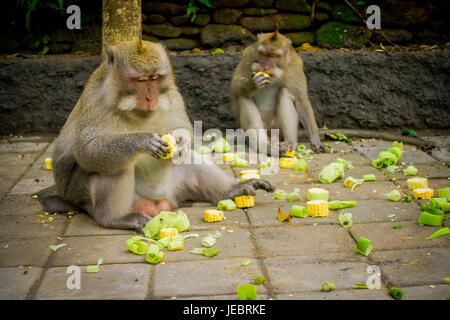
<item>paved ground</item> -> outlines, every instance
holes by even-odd
[[[144,258],[127,251],[124,243],[134,232],[100,228],[86,214],[76,214],[70,220],[66,214],[45,216],[39,203],[32,195],[53,183],[52,172],[45,169],[44,159],[51,154],[53,137],[4,137],[0,146],[0,299],[236,299],[236,287],[240,284],[251,283],[259,274],[267,279],[266,284],[258,286],[258,299],[391,299],[386,289],[395,285],[404,289],[404,299],[444,299],[450,296],[450,286],[443,283],[443,279],[450,276],[450,263],[449,236],[428,240],[424,239],[439,228],[418,225],[416,221],[420,213],[418,200],[408,203],[388,201],[384,194],[396,188],[407,192],[404,176],[372,168],[369,161],[390,144],[384,141],[355,141],[352,145],[332,143],[337,152],[325,155],[314,155],[314,160],[308,162],[308,173],[301,173],[288,169],[281,169],[276,176],[264,176],[279,187],[289,191],[297,187],[305,200],[307,189],[318,184],[317,175],[321,168],[339,156],[353,162],[354,170],[346,170],[346,175],[358,178],[363,174],[374,173],[377,181],[364,183],[352,193],[340,182],[320,186],[330,190],[331,199],[358,200],[358,206],[346,210],[353,214],[354,225],[347,230],[338,225],[337,218],[339,211],[332,211],[328,218],[294,218],[289,222],[278,222],[277,209],[280,203],[287,212],[293,203],[273,199],[273,195],[258,192],[255,207],[246,211],[240,210],[225,213],[226,220],[214,224],[202,222],[202,213],[210,204],[197,203],[183,209],[188,213],[192,224],[191,231],[199,233],[200,238],[187,240],[183,251],[165,252],[164,262],[156,265],[146,263]],[[428,177],[430,186],[436,189],[450,186],[449,150],[434,151],[431,156],[406,145],[402,161],[413,163],[419,170],[419,176]],[[222,250],[216,257],[209,258],[188,253],[192,248],[201,246],[199,239],[215,230],[220,230],[223,235],[215,245]],[[355,283],[366,283],[367,278],[377,276],[366,271],[369,266],[380,270],[381,290],[353,290]],[[69,265],[81,266],[81,289],[67,289],[66,282],[71,275],[66,272]],[[355,253],[356,241],[361,235],[372,240],[373,251],[367,258]],[[104,258],[99,273],[91,274],[86,273],[85,265],[97,264],[97,258]],[[449,148],[449,136],[431,136],[427,138]],[[335,282],[336,290],[329,293],[320,292],[323,281]],[[238,177],[241,169],[223,165],[224,169]],[[48,246],[65,242],[65,246],[54,252]],[[251,259],[250,265],[242,266],[242,259]],[[396,224],[402,224],[402,229],[392,229]],[[391,221],[391,214],[396,214],[397,221]]]

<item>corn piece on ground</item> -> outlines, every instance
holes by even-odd
[[[409,189],[413,189],[428,188],[428,183],[426,178],[415,177],[413,178],[407,179],[407,185]]]
[[[160,229],[160,238],[171,237],[177,236],[178,234],[178,229],[174,228],[164,228]]]
[[[329,208],[328,201],[322,200],[311,200],[313,201],[308,201],[307,204],[308,214],[313,217],[325,217],[329,215]]]
[[[249,173],[249,174],[242,175],[241,178],[241,182],[242,182],[252,179],[261,179],[261,176],[258,174]]]
[[[239,155],[235,153],[223,153],[222,158],[223,156],[223,161],[226,162],[230,162],[240,157],[239,156]]]
[[[294,166],[295,158],[283,157],[281,158],[279,158],[279,164],[280,168],[292,168]]]
[[[254,201],[254,197],[252,196],[240,196],[234,198],[236,205],[239,208],[244,208],[253,207],[255,203]]]
[[[204,211],[204,221],[209,222],[211,222],[222,221],[224,216],[223,213],[223,211],[211,209]]]
[[[52,158],[48,157],[49,158],[45,158],[45,166],[47,170],[52,170]]]
[[[418,189],[414,189],[413,191],[413,195],[415,199],[429,199],[433,198],[434,190],[430,188],[420,188]]]

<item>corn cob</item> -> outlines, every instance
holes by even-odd
[[[161,140],[165,141],[168,145],[168,149],[171,151],[167,155],[163,157],[161,156],[162,159],[169,159],[173,156],[177,143],[175,137],[170,134],[166,134],[161,137]]]
[[[329,209],[328,202],[324,200],[313,200],[307,202],[307,206],[308,214],[313,217],[324,217],[328,216],[329,212]]]
[[[428,186],[427,179],[425,178],[414,177],[414,178],[407,179],[407,185],[409,189],[414,189],[427,188]]]
[[[252,179],[261,179],[261,176],[258,174],[249,173],[241,176],[241,180],[242,182]]]
[[[174,228],[163,228],[161,229],[160,230],[160,237],[161,239],[167,237],[173,237],[178,235],[178,229]]]
[[[285,152],[286,156],[290,157],[294,157],[295,155],[295,150],[290,151],[292,150],[288,150]]]
[[[204,221],[209,222],[223,221],[223,212],[219,210],[211,209],[204,211]]]
[[[292,168],[294,166],[295,158],[286,157],[282,157],[280,158],[279,159],[280,163],[279,164],[280,168]]]
[[[413,191],[413,195],[415,199],[430,199],[432,198],[434,193],[433,189],[429,188],[421,188],[417,189],[414,189]]]
[[[52,158],[48,157],[49,158],[45,158],[45,165],[47,170],[52,170]]]
[[[234,153],[223,153],[222,155],[224,163],[225,162],[230,162],[238,158],[239,156],[238,154]]]
[[[253,207],[255,203],[254,201],[254,197],[250,195],[246,196],[242,196],[236,197],[234,199],[237,207],[240,208],[244,208]]]

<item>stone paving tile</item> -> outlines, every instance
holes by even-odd
[[[391,286],[404,287],[410,286],[435,285],[443,284],[443,279],[450,277],[450,271],[448,267],[450,264],[450,251],[448,247],[445,248],[435,248],[396,250],[382,251],[375,251],[371,253],[370,258],[371,263],[380,267],[382,272],[389,280]]]
[[[429,178],[444,178],[446,179],[450,177],[450,167],[446,165],[438,162],[431,164],[413,164],[418,170],[418,177]],[[406,180],[414,177],[412,176],[404,176],[402,168],[400,171],[393,174],[389,173],[385,168],[381,169],[388,179],[396,178],[394,180]],[[404,169],[409,165],[405,164]]]
[[[344,253],[354,253],[355,244],[348,232],[342,227],[334,225],[285,225],[284,227],[268,228],[259,228],[254,230],[254,237],[256,241],[259,254],[265,257],[281,256],[285,255],[292,256],[299,255],[297,256],[307,255],[333,253],[339,252]]]
[[[122,263],[140,263],[145,262],[145,257],[129,252],[125,246],[126,240],[133,236],[133,231],[130,231],[130,235],[115,235],[93,236],[84,236],[64,237],[62,243],[67,244],[53,253],[47,263],[48,266],[88,265],[96,264],[98,259],[99,258],[103,258],[105,264]]]
[[[352,289],[356,283],[366,283],[368,276],[367,267],[371,264],[348,257],[343,261],[326,261],[326,257],[322,256],[316,257],[316,261],[311,262],[303,257],[286,257],[268,258],[264,260],[268,275],[268,282],[277,294],[284,293],[291,294],[295,292],[312,291],[319,292],[324,281],[330,281],[335,283],[337,289]]]
[[[133,233],[133,231],[127,230],[104,228],[99,225],[88,215],[84,213],[79,213],[74,215],[71,219],[67,219],[68,221],[68,225],[66,230],[64,234],[66,236],[81,236],[100,235],[104,235],[125,234],[129,235]]]
[[[276,187],[275,192],[277,189],[281,189],[289,193],[294,191],[294,189],[298,189],[303,200],[307,198],[307,190],[316,186],[317,185],[310,182],[306,184],[288,184],[282,183],[275,185]],[[259,205],[264,204],[277,203],[275,204],[290,203],[286,200],[279,200],[274,197],[274,193],[267,192],[258,190],[255,197],[255,208],[258,208]]]
[[[42,266],[46,261],[51,252],[50,245],[55,245],[58,239],[51,237],[49,238],[19,239],[0,240],[0,267],[33,266]],[[6,244],[8,248],[5,248]]]
[[[277,217],[278,211],[278,206],[281,205],[283,212],[290,212],[291,205],[297,205],[306,206],[306,202],[289,202],[285,200],[279,200],[275,203],[259,204],[252,208],[246,209],[250,220],[250,224],[255,227],[266,226],[271,226],[275,227],[292,225],[305,224],[326,224],[337,223],[337,214],[335,214],[335,211],[330,211],[330,215],[324,218],[318,217],[313,218],[313,217],[300,218],[294,217],[289,221],[284,222],[280,222]]]
[[[360,141],[362,140],[360,139],[353,141],[353,147],[356,151],[360,152],[361,150],[370,149],[376,149],[380,151],[386,150],[387,149],[391,147],[393,142],[379,139],[364,139],[364,141]],[[416,146],[407,144],[403,144],[403,149],[409,151],[415,151],[419,149]]]
[[[55,299],[60,300],[75,299],[82,300],[111,299],[113,300],[146,299],[148,295],[149,287],[151,280],[151,273],[152,265],[146,264],[127,264],[109,265],[105,264],[101,265],[99,273],[86,273],[85,267],[80,267],[81,272],[80,289],[67,289],[67,279],[75,273],[67,273],[67,268],[63,267],[53,268],[46,270],[44,277],[34,299]]]
[[[1,143],[0,146],[0,153],[24,153],[41,152],[45,150],[48,146],[50,144],[47,142],[15,142],[11,143]]]
[[[440,227],[423,226],[418,225],[416,221],[406,221],[401,223],[397,222],[374,223],[364,224],[355,224],[350,228],[350,232],[353,234],[355,239],[359,239],[360,236],[370,239],[373,247],[373,252],[385,250],[398,249],[420,248],[449,246],[450,240],[448,237],[441,237],[431,240],[427,240],[425,239],[439,229]],[[402,229],[393,229],[393,226],[401,224],[402,225]]]
[[[159,264],[155,266],[155,271],[153,293],[153,297],[158,298],[165,298],[185,296],[234,295],[238,285],[253,282],[258,275],[263,275],[261,270],[255,260],[247,266],[242,266],[242,259],[215,260],[215,257],[208,260],[172,263],[163,265]],[[266,293],[265,285],[260,285],[256,287],[259,293]]]
[[[0,216],[18,216],[23,215],[36,217],[37,214],[43,214],[44,212],[41,204],[38,199],[33,199],[31,195],[7,195],[0,205],[1,209],[0,212]]]
[[[406,287],[402,287],[403,293],[402,300],[446,300],[446,298],[450,296],[450,287],[447,283],[442,285],[437,285],[433,288],[428,286]]]
[[[433,148],[431,151],[431,156],[435,158],[439,161],[444,162],[450,161],[450,137],[448,136],[435,136],[431,137],[421,137],[425,140],[434,142],[441,149]]]
[[[362,175],[371,174],[375,175],[375,181],[381,181],[386,180],[386,177],[384,176],[382,172],[375,168],[367,165],[363,166],[357,165],[351,170],[345,169],[344,178],[348,177],[352,177],[356,179],[360,179],[364,176]],[[319,177],[318,179],[319,174],[323,168],[324,167],[318,167],[311,172],[312,179],[313,177],[313,182],[318,183],[319,181]]]
[[[288,169],[280,168],[277,174],[271,175],[262,175],[261,178],[266,180],[277,186],[280,186],[290,184],[299,184],[310,183],[312,180],[311,176],[309,172],[299,172],[292,169]]]
[[[308,167],[313,173],[315,169],[320,169],[320,170],[330,163],[335,162],[336,158],[341,158],[347,161],[352,161],[353,166],[360,165],[369,165],[370,161],[360,154],[356,152],[349,152],[347,153],[339,153],[317,154],[313,154],[313,159],[308,162]]]
[[[314,291],[295,292],[288,294],[282,294],[276,295],[276,300],[392,300],[388,293],[383,289],[379,289],[367,290],[359,289],[337,290],[329,292],[322,292],[318,290]]]
[[[4,167],[0,168],[0,178],[1,182],[0,187],[0,199],[4,197],[14,186],[26,170],[26,166],[21,167],[17,166],[13,167]]]
[[[24,239],[45,237],[46,238],[55,238],[62,235],[67,226],[67,218],[60,216],[49,215],[42,218],[31,215],[27,216],[26,215],[10,216],[2,215],[0,218],[0,240],[15,239]],[[53,218],[54,220],[50,222],[49,217]],[[42,223],[41,221],[46,221],[46,223]]]
[[[28,291],[33,284],[40,276],[42,272],[42,268],[35,268],[31,269],[25,268],[19,268],[0,268],[0,300],[21,300],[25,299]]]
[[[391,182],[387,181],[380,181],[366,182],[356,187],[352,193],[350,188],[344,187],[343,183],[343,179],[339,179],[336,183],[328,184],[317,184],[318,187],[326,189],[330,191],[330,200],[353,200],[374,199],[378,199],[383,200],[387,199],[385,195],[397,187]]]
[[[404,149],[402,157],[398,162],[412,163],[416,164],[421,163],[434,163],[438,161],[426,153],[422,151],[418,150],[412,150]],[[368,148],[362,148],[357,150],[371,161],[372,160],[377,159],[378,155],[380,151],[384,151],[386,149]]]
[[[214,206],[209,206],[205,207],[193,207],[181,208],[188,216],[191,223],[191,231],[202,230],[218,230],[223,227],[232,228],[243,228],[248,227],[248,220],[246,215],[243,210],[238,209],[231,211],[224,211],[224,220],[218,222],[210,223],[203,220],[205,210],[214,209],[218,209]]]

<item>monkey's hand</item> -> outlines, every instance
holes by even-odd
[[[253,76],[253,80],[257,88],[262,88],[267,87],[270,83],[270,75],[261,71],[256,73]]]
[[[141,147],[143,151],[150,153],[154,158],[159,159],[166,156],[171,151],[169,150],[167,142],[163,141],[157,134],[152,133],[148,133],[141,143]]]
[[[180,136],[177,141],[177,147],[172,157],[172,161],[176,164],[182,161],[187,151],[187,145],[184,139]]]
[[[249,179],[249,180],[242,182],[238,183],[231,189],[226,198],[233,198],[242,195],[252,195],[252,196],[256,195],[256,190],[260,189],[265,190],[269,192],[273,192],[275,190],[275,186],[273,185],[268,181],[260,179]]]
[[[314,152],[321,153],[330,153],[331,151],[332,150],[321,143],[319,142],[317,143],[311,143],[311,148]]]

